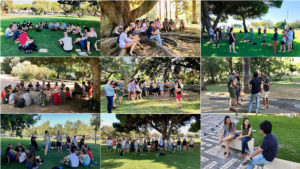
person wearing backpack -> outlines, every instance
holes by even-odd
[[[34,99],[31,93],[30,94],[30,89],[25,90],[25,93],[23,95],[24,101],[25,99],[25,104],[26,106],[30,105],[34,103]]]
[[[45,93],[44,94],[44,89],[42,89],[38,95],[37,98],[37,102],[39,106],[44,107],[46,105],[47,101],[47,97]]]

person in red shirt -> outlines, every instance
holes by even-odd
[[[29,38],[27,33],[25,31],[21,30],[20,39],[20,44],[25,47],[26,47],[30,44],[34,42],[34,40]]]
[[[89,89],[88,96],[90,98],[92,94],[93,89],[93,85],[89,80],[88,85]]]
[[[113,151],[116,152],[116,150],[117,140],[115,138],[113,141]]]
[[[85,147],[87,151],[88,156],[89,154],[90,160],[91,161],[93,161],[93,155],[91,150],[89,149],[91,148],[86,145],[85,146]]]
[[[9,87],[5,87],[1,92],[1,98],[2,104],[5,98],[6,97],[7,97],[9,93],[8,88]]]
[[[69,88],[70,87],[66,87],[66,93],[65,91],[66,97],[67,100],[71,100],[72,98],[71,99],[71,94]]]
[[[58,105],[61,104],[61,97],[59,92],[56,88],[54,91],[55,92],[51,94],[51,98],[50,98],[52,102],[54,105]]]

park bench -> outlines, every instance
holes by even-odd
[[[242,148],[242,140],[234,139],[229,142],[229,147],[233,149],[240,150],[241,152]],[[254,147],[254,138],[252,138],[248,143],[249,150],[252,150]],[[236,130],[237,133],[239,133],[242,131]],[[222,146],[225,146],[225,144],[223,141]]]

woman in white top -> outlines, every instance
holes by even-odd
[[[48,131],[46,129],[45,133],[43,143],[45,149],[44,150],[44,156],[47,156],[48,150],[50,143],[50,135]]]
[[[142,100],[142,89],[140,87],[140,83],[137,83],[136,86],[136,95],[137,99],[136,99],[137,101],[140,97],[140,100]]]
[[[130,48],[130,52],[129,55],[132,56],[134,55],[133,52],[138,42],[136,39],[130,39],[127,34],[130,30],[131,28],[127,25],[124,26],[124,31],[122,32],[118,38],[119,47],[122,49]]]

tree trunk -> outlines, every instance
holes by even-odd
[[[172,18],[172,17],[171,10],[172,12],[171,8],[172,10],[171,5],[171,1],[169,1],[169,13],[170,13],[169,17]]]
[[[130,22],[134,22],[137,18],[142,16],[146,13],[150,11],[156,4],[159,0],[148,1],[144,1],[142,5],[141,5],[137,8],[133,10],[130,10],[130,6],[129,1],[124,1],[113,0],[109,1],[100,1],[100,7],[102,16],[107,18],[109,23],[103,28],[102,29],[101,37],[110,37],[112,34],[113,29],[118,25],[123,24],[129,24]]]
[[[193,17],[192,24],[197,24],[198,23],[197,19],[198,15],[197,17],[197,13],[196,9],[197,11],[196,0],[193,0],[192,3],[192,9]]]
[[[208,31],[211,26],[211,22],[210,21],[211,19],[209,15],[209,6],[207,1],[201,1],[201,17],[202,23],[206,29]],[[203,32],[205,32],[205,29],[202,29]]]
[[[95,130],[95,144],[94,144],[96,147],[96,143],[97,137],[96,139],[97,135],[97,130]]]
[[[200,77],[201,83],[200,81],[201,85],[200,83],[201,87],[201,90],[206,90],[205,82],[204,81],[203,70],[203,66],[202,57],[200,57]]]
[[[228,63],[229,67],[230,74],[231,73],[233,72],[232,61],[232,57],[229,57],[227,58],[226,59]]]
[[[168,0],[165,0],[165,16],[166,14],[165,18],[168,18]]]
[[[251,78],[251,66],[250,61],[251,63],[251,58],[247,57],[244,57],[243,60],[242,69],[243,67],[243,81],[244,91],[245,93],[249,93],[250,91],[249,82]]]
[[[162,13],[161,9],[161,0],[159,0],[159,16],[161,20],[162,16],[161,18],[162,14],[161,11]]]
[[[243,24],[244,30],[247,29],[245,18],[245,17],[242,16]]]
[[[92,76],[93,80],[93,87],[92,98],[96,99],[100,104],[100,59],[98,58],[90,58],[89,61],[89,63],[91,67]]]
[[[214,74],[214,70],[212,68],[211,70],[211,76],[212,84],[216,83],[215,82]]]

